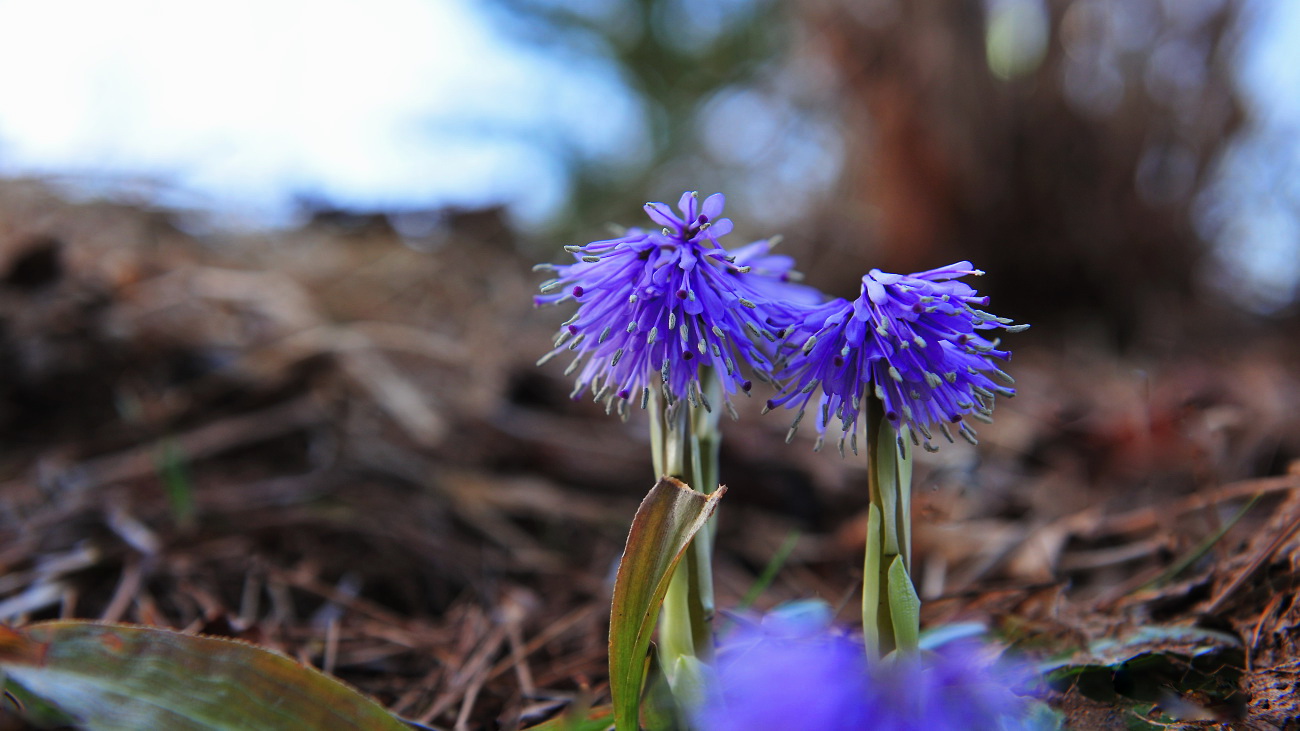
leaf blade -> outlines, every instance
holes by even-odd
[[[637,729],[640,695],[645,676],[645,661],[658,612],[673,572],[693,538],[703,527],[727,488],[721,486],[708,496],[693,490],[674,478],[666,477],[659,480],[642,502],[634,518],[616,576],[612,603],[609,639],[610,683],[616,727],[621,730]]]
[[[270,650],[230,639],[184,634],[166,629],[82,621],[66,620],[39,623],[19,630],[0,628],[0,666],[9,679],[77,719],[82,727],[96,731],[110,731],[145,728],[200,729],[247,727],[290,730],[335,727],[371,728],[382,731],[407,731],[405,725],[374,701],[336,679]]]

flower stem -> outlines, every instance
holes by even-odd
[[[867,396],[864,410],[868,431],[867,450],[870,503],[864,564],[863,619],[864,638],[869,655],[878,659],[896,650],[903,654],[915,654],[919,625],[919,602],[910,576],[911,522],[911,448],[906,427],[899,431],[885,418],[883,404],[872,396]]]
[[[711,563],[712,521],[695,536],[670,582],[659,617],[659,660],[678,704],[685,708],[698,700],[701,664],[711,660],[713,647],[711,624],[714,607]],[[718,446],[720,442],[716,415],[701,407],[682,401],[669,405],[656,393],[651,421],[652,445],[656,469],[661,475],[672,476],[689,483],[695,490],[708,494],[716,491]],[[710,377],[705,382],[717,381]]]

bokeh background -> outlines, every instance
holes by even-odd
[[[669,1],[387,0],[371,3],[170,3],[130,0],[107,4],[65,0],[47,3],[0,2],[0,26],[9,30],[0,60],[0,173],[49,179],[70,190],[208,212],[215,224],[294,226],[322,209],[396,214],[400,231],[419,237],[446,207],[501,208],[508,224],[540,254],[558,240],[582,239],[606,221],[634,217],[638,200],[670,198],[680,189],[726,190],[743,232],[784,232],[815,269],[835,258],[850,273],[868,261],[909,270],[955,257],[972,257],[1000,275],[995,287],[1119,321],[1129,309],[1172,297],[1219,296],[1253,312],[1278,315],[1294,305],[1300,273],[1296,201],[1300,10],[1278,0],[986,0],[781,3],[770,0]],[[852,290],[851,275],[824,286]]]
[[[0,2],[0,622],[76,617],[139,622],[251,639],[338,674],[406,716],[436,728],[512,728],[603,697],[608,579],[634,508],[652,482],[641,414],[621,423],[592,403],[570,401],[562,363],[534,366],[566,312],[531,309],[535,262],[562,260],[562,246],[606,237],[607,224],[642,225],[644,201],[675,201],[683,189],[727,193],[733,246],[779,234],[810,285],[852,298],[866,270],[914,271],[970,259],[993,311],[1034,327],[1010,338],[1020,395],[1000,406],[978,449],[960,443],[918,461],[917,571],[927,625],[974,618],[1026,651],[1062,656],[1155,624],[1215,630],[1211,650],[1237,653],[1195,690],[1160,679],[1181,701],[1154,708],[1130,688],[1060,688],[1052,700],[1080,728],[1128,728],[1135,715],[1165,724],[1198,719],[1283,726],[1300,713],[1294,691],[1300,574],[1300,4],[1282,0],[425,0],[208,2]],[[852,623],[867,498],[861,461],[810,452],[810,434],[783,445],[789,420],[747,402],[725,435],[718,564],[719,603],[730,608],[819,596]],[[1183,652],[1187,634],[1147,634],[1142,653]]]

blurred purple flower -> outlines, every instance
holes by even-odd
[[[1014,380],[994,364],[993,359],[1009,359],[1010,352],[999,349],[999,340],[987,340],[980,332],[999,329],[1015,332],[1028,328],[980,310],[989,301],[956,277],[983,274],[964,261],[948,266],[910,275],[888,274],[875,269],[863,278],[860,296],[852,302],[840,298],[805,311],[801,320],[790,328],[789,343],[796,348],[778,375],[789,380],[785,389],[767,404],[769,409],[782,406],[799,410],[790,432],[792,436],[816,390],[821,389],[816,424],[819,432],[818,449],[832,415],[842,421],[841,453],[846,436],[856,452],[857,417],[868,388],[884,404],[885,416],[896,429],[910,425],[914,441],[919,432],[927,449],[933,451],[931,425],[952,442],[951,424],[969,441],[975,443],[975,433],[964,417],[989,421],[996,395],[1014,396],[1014,390],[995,382],[995,378],[1009,385]]]
[[[629,399],[639,399],[644,407],[652,386],[662,386],[669,403],[685,398],[711,409],[700,383],[701,366],[713,366],[724,388],[724,396],[752,388],[741,368],[745,366],[763,378],[770,378],[771,360],[750,336],[776,341],[775,329],[794,320],[790,308],[767,298],[778,287],[796,287],[786,282],[793,263],[767,253],[767,242],[756,242],[740,252],[746,262],[721,247],[718,239],[732,230],[732,220],[720,217],[725,199],[720,193],[700,202],[696,193],[688,191],[679,201],[680,217],[663,203],[647,203],[645,210],[662,231],[631,229],[619,238],[566,247],[579,261],[568,265],[541,265],[556,276],[542,285],[536,305],[577,301],[577,313],[562,325],[554,348],[539,364],[569,349],[577,354],[566,373],[577,373],[574,399],[592,388],[597,399],[624,412]]]
[[[719,648],[715,675],[694,718],[699,731],[793,731],[802,729],[896,731],[1009,730],[1038,728],[1029,694],[1035,681],[1028,667],[997,659],[994,649],[972,642],[955,643],[918,659],[868,665],[860,643],[824,624],[808,621],[808,617],[772,622],[770,617],[735,631]]]

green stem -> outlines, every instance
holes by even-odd
[[[897,432],[885,418],[883,405],[877,398],[867,396],[864,406],[867,434],[868,483],[870,499],[866,548],[864,555],[863,622],[864,639],[870,656],[877,660],[895,650],[910,654],[916,652],[916,638],[919,631],[919,603],[910,576],[911,520],[911,448],[906,427]]]
[[[659,660],[674,695],[682,706],[698,700],[700,664],[711,660],[713,647],[711,625],[714,608],[711,562],[713,528],[710,521],[695,537],[670,581],[659,618]],[[652,417],[652,447],[656,469],[660,474],[675,477],[689,483],[695,490],[708,494],[716,491],[718,447],[720,442],[716,415],[705,409],[682,401],[669,408],[659,394],[655,394]],[[706,383],[717,380],[709,376]]]

